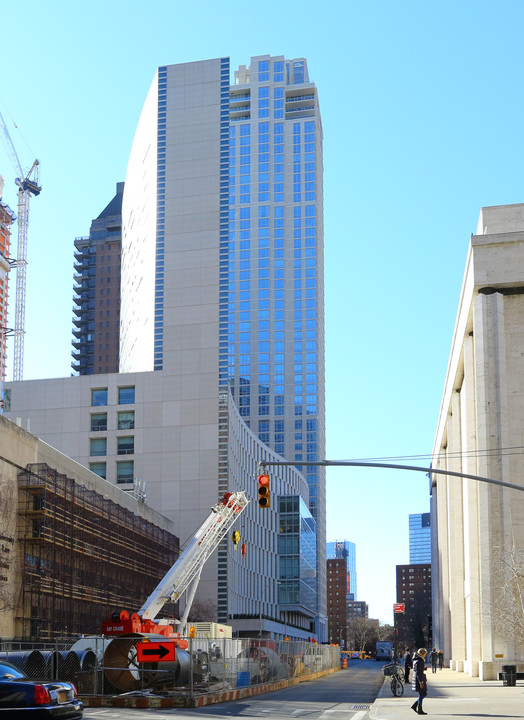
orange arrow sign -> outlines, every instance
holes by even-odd
[[[176,644],[172,641],[164,641],[160,642],[138,642],[136,645],[138,662],[174,662],[176,658]]]

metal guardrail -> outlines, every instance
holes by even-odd
[[[143,638],[136,636],[90,636],[44,643],[10,642],[0,643],[0,659],[8,660],[34,679],[60,679],[74,682],[80,695],[87,696],[133,694],[184,695],[191,696],[266,683],[310,674],[340,667],[340,648],[307,642],[244,638],[238,639],[199,637],[187,639],[187,649],[177,648],[175,662],[138,662],[136,644]],[[149,637],[154,642],[165,642],[166,638]]]

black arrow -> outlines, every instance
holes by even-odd
[[[170,649],[163,645],[161,645],[156,649],[142,649],[142,656],[151,655],[157,656],[161,659],[170,653]]]

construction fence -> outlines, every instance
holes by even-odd
[[[25,672],[31,679],[68,680],[74,682],[80,696],[109,696],[129,694],[151,694],[163,696],[181,695],[189,697],[267,683],[340,668],[340,650],[339,646],[321,645],[310,642],[242,638],[244,639],[199,637],[187,638],[187,648],[176,647],[174,660],[149,662],[140,662],[137,657],[137,644],[147,639],[139,636],[90,636],[44,643],[0,643],[0,660],[6,660]],[[156,635],[147,637],[153,649],[158,642],[162,648],[168,640]]]

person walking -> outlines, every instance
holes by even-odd
[[[423,711],[423,700],[427,693],[427,680],[425,672],[425,660],[427,652],[425,648],[420,648],[414,653],[413,660],[413,666],[412,689],[419,693],[418,699],[413,704],[411,707],[418,715],[426,715],[427,713]]]
[[[409,679],[410,671],[413,666],[413,661],[411,652],[409,648],[407,648],[405,653],[403,657],[404,663],[404,668],[405,682],[407,685],[410,681]]]
[[[437,673],[438,653],[435,647],[433,647],[431,653],[430,652],[430,657],[432,669],[432,673]]]
[[[441,671],[443,668],[444,663],[443,656],[443,652],[444,651],[440,650],[438,652],[438,666]]]

